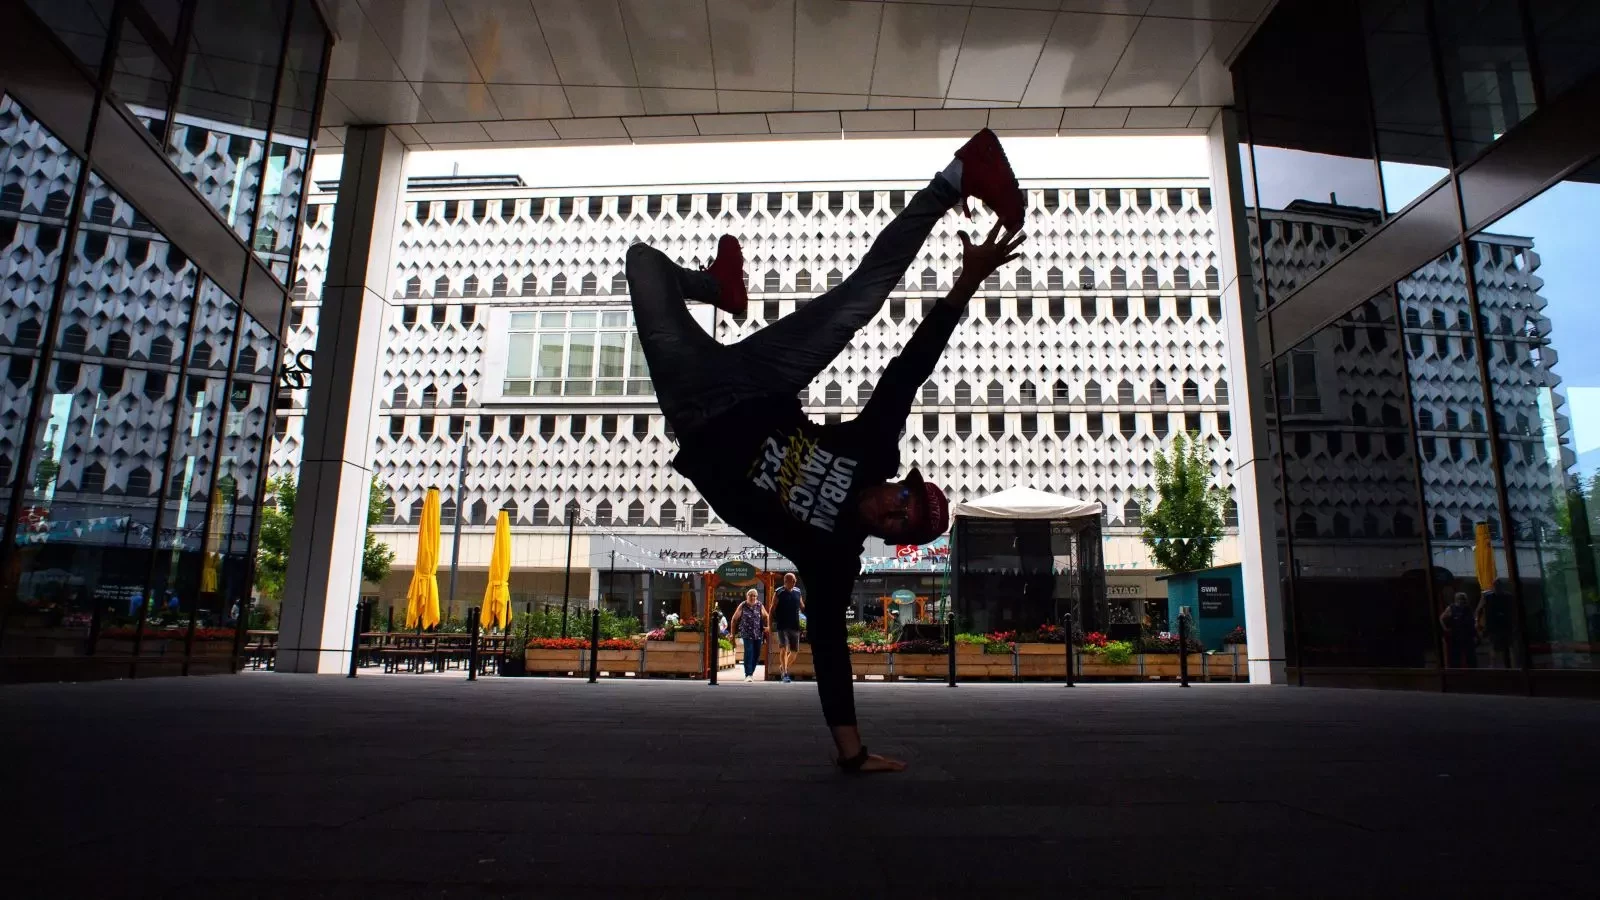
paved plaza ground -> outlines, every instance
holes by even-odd
[[[1239,686],[859,685],[859,706],[871,746],[911,761],[907,774],[850,779],[834,772],[811,685],[655,681],[607,682],[445,677],[321,677],[265,674],[0,688],[9,897],[564,897],[605,898],[918,897],[1594,897],[1600,828],[1600,704],[1588,701]]]

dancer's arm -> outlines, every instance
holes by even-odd
[[[1020,233],[1002,231],[997,222],[983,243],[974,245],[965,233],[960,234],[963,247],[963,269],[949,293],[936,303],[900,354],[888,364],[862,415],[863,419],[884,423],[898,434],[922,385],[931,374],[961,318],[965,308],[985,279],[1004,264],[1018,258],[1016,251],[1023,239]]]

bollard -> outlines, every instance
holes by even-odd
[[[953,688],[957,686],[956,627],[956,615],[952,612],[947,615],[946,632],[948,667],[947,686]]]
[[[591,615],[591,631],[589,669],[589,683],[596,683],[598,679],[598,655],[600,639],[600,610],[594,609]]]
[[[1066,687],[1074,687],[1074,672],[1073,617],[1070,611],[1063,615],[1063,625],[1065,637],[1065,663]]]
[[[473,607],[468,609],[469,623],[469,655],[468,660],[469,666],[468,681],[475,681],[479,664],[479,637],[480,633],[479,608]]]
[[[707,655],[708,665],[708,686],[716,686],[718,682],[718,673],[720,658],[720,629],[721,615],[720,610],[714,610],[703,627],[704,640],[709,650]]]
[[[362,616],[364,601],[358,600],[353,617],[352,636],[351,657],[348,678],[357,678],[357,673],[361,634]]]
[[[1178,636],[1180,644],[1179,657],[1180,667],[1180,686],[1185,688],[1189,687],[1188,670],[1188,656],[1187,639],[1189,624],[1187,611],[1181,611],[1178,618]]]

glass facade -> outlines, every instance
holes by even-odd
[[[1274,511],[1290,672],[1310,684],[1351,670],[1430,677],[1449,687],[1547,683],[1548,670],[1600,669],[1600,591],[1591,500],[1600,476],[1600,366],[1581,351],[1599,325],[1581,266],[1597,249],[1588,223],[1600,208],[1600,136],[1576,142],[1577,171],[1516,169],[1501,161],[1533,141],[1518,127],[1545,116],[1544,127],[1592,133],[1590,117],[1562,96],[1592,86],[1600,59],[1575,53],[1573,38],[1600,28],[1600,9],[1589,4],[1512,0],[1448,3],[1425,0],[1371,0],[1338,7],[1293,0],[1278,4],[1235,66],[1245,213],[1252,241],[1248,251],[1267,351],[1265,424],[1279,479]],[[1482,215],[1474,210],[1502,209],[1514,187],[1522,197],[1509,212]],[[1328,64],[1295,68],[1296,57]]]
[[[250,612],[254,526],[259,508],[286,289],[249,263],[252,248],[280,280],[287,269],[329,37],[311,2],[254,4],[248,14],[214,3],[142,5],[89,1],[32,5],[17,27],[32,28],[60,54],[51,89],[36,89],[28,72],[8,72],[0,109],[0,241],[5,247],[0,296],[0,510],[5,518],[0,550],[0,657],[6,678],[227,670]],[[146,173],[167,166],[170,186],[117,180],[133,153]],[[210,206],[218,221],[184,223],[185,245],[174,240],[172,224]],[[58,102],[75,89],[86,101],[108,96],[119,105],[93,117],[94,104]],[[290,223],[289,243],[261,239],[263,222]],[[247,309],[244,281],[262,278],[273,288],[252,284]],[[119,147],[101,160],[93,147]]]

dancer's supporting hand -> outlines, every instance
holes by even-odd
[[[1026,237],[1019,231],[1002,230],[1002,225],[997,220],[982,244],[974,244],[969,235],[963,232],[958,233],[963,249],[962,273],[945,301],[959,307],[964,306],[988,277],[1004,265],[1019,258],[1018,249]]]

